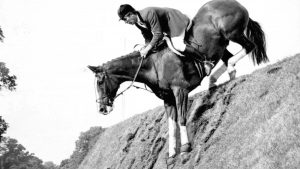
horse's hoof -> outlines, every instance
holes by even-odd
[[[168,169],[172,169],[175,165],[176,159],[176,155],[172,155],[174,156],[168,157],[168,159],[166,160],[167,168]]]
[[[210,89],[217,86],[215,85],[217,84],[215,84],[217,80],[214,76],[210,76],[209,79],[208,89]]]
[[[182,152],[184,153],[181,153],[181,163],[184,164],[188,161],[189,161],[190,158],[190,154],[186,152]]]
[[[230,80],[232,80],[236,78],[236,70],[234,70],[230,72],[229,73]]]
[[[189,143],[185,143],[187,144],[182,145],[180,149],[180,152],[183,153],[187,153],[192,151],[191,144]]]
[[[180,153],[181,157],[181,163],[184,164],[190,159],[189,151],[190,152],[192,151],[191,144],[189,143],[185,143],[187,144],[182,145],[180,149],[181,155]]]

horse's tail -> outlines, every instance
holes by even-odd
[[[3,42],[3,38],[4,38],[3,32],[0,26],[0,41]]]
[[[266,53],[266,46],[265,35],[258,22],[254,21],[250,18],[249,19],[249,20],[246,31],[246,35],[254,44],[255,42],[256,48],[252,51],[252,55],[251,56],[254,63],[254,64],[258,64],[258,65],[263,62],[265,63],[269,61],[269,60]]]

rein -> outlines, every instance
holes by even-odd
[[[115,96],[113,100],[114,100],[119,96],[126,92],[126,91],[132,87],[134,87],[138,89],[142,89],[150,92],[153,93],[153,92],[149,90],[145,87],[145,89],[141,88],[137,86],[133,85],[136,80],[138,74],[142,65],[144,58],[143,56],[140,62],[139,66],[131,83],[128,87],[121,92]]]

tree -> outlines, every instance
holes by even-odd
[[[79,140],[76,141],[76,145],[75,149],[70,158],[70,159],[63,160],[60,165],[60,169],[77,169],[86,156],[87,154],[92,148],[95,144],[102,132],[103,134],[104,130],[102,127],[91,127],[89,130],[80,134]]]
[[[6,134],[5,133],[8,127],[8,125],[4,119],[3,120],[2,116],[0,116],[0,144],[2,141],[2,137],[3,139],[2,134]]]
[[[4,38],[3,32],[0,26],[0,41],[3,42],[3,38]]]
[[[4,62],[0,62],[0,91],[4,88],[5,88],[11,91],[15,90],[17,88],[15,88],[17,84],[16,83],[16,79],[17,79],[15,75],[10,75],[9,72],[10,72],[8,68],[6,67]],[[6,131],[8,127],[8,125],[2,117],[1,115],[0,118],[0,144],[2,140],[2,133],[3,135]],[[0,29],[0,40],[2,40],[3,36],[1,28]]]
[[[4,88],[5,88],[11,91],[15,90],[17,88],[15,88],[17,84],[16,83],[16,79],[17,79],[15,75],[11,75],[9,74],[10,72],[8,68],[6,66],[4,62],[0,62],[0,91]]]
[[[45,162],[44,165],[45,169],[59,169],[59,167],[51,161],[52,162]]]
[[[40,159],[34,156],[34,154],[28,152],[23,145],[19,144],[17,140],[16,139],[8,138],[4,137],[2,144],[0,148],[0,168],[3,169],[45,169],[42,163],[44,163]]]

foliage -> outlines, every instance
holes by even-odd
[[[79,138],[80,139],[76,141],[76,147],[73,153],[70,158],[70,159],[63,160],[60,165],[60,169],[77,169],[87,154],[92,148],[95,144],[101,134],[105,130],[101,127],[91,127],[88,131],[84,132],[82,132]]]
[[[3,169],[45,169],[45,168],[42,163],[44,163],[40,159],[36,157],[32,154],[27,151],[23,145],[19,144],[17,140],[15,139],[3,137],[3,142],[1,143],[0,150],[0,168]]]
[[[3,32],[0,26],[0,41],[3,42],[3,38],[4,38]]]
[[[44,168],[47,169],[59,169],[59,167],[55,164],[52,162],[45,162],[44,164]]]
[[[11,91],[15,90],[16,84],[16,76],[14,75],[9,75],[9,70],[5,65],[5,63],[1,62],[0,62],[0,91],[4,88],[5,88]],[[3,135],[6,131],[8,127],[8,125],[2,117],[1,115],[0,117],[0,143],[2,140],[2,133]],[[1,28],[0,29],[0,36],[1,34],[2,36]],[[1,36],[0,37],[1,40]]]
[[[1,62],[0,63],[0,91],[4,88],[5,88],[11,91],[15,90],[16,84],[16,76],[14,75],[9,75],[9,70],[5,65],[5,63]],[[0,117],[0,143],[2,140],[2,133],[3,135],[6,131],[8,127],[8,125],[2,117],[1,115]],[[2,36],[3,38],[2,32],[0,27],[0,41]]]
[[[17,79],[15,75],[9,75],[9,70],[6,66],[4,62],[0,62],[0,89],[1,91],[4,87],[5,88],[12,91],[15,90],[16,84],[17,86],[16,82],[16,78]]]
[[[8,127],[8,125],[4,119],[3,120],[2,116],[0,116],[0,144],[2,141],[2,134],[6,134],[5,133]]]

